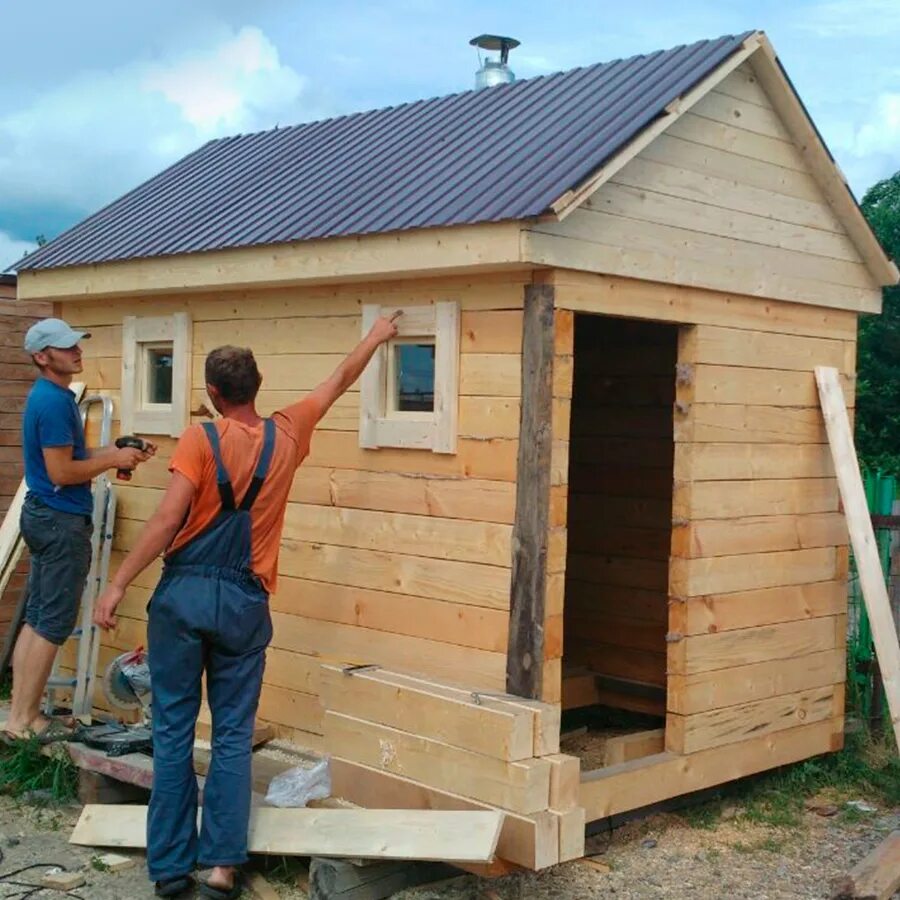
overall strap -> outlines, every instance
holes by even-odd
[[[264,438],[262,450],[253,476],[249,487],[242,500],[239,509],[245,511],[251,508],[263,484],[269,469],[275,445],[275,423],[270,417],[264,421]]]
[[[210,444],[216,465],[217,475],[217,484],[223,510],[235,510],[235,499],[231,481],[222,461],[218,431],[213,423],[204,421],[203,426]]]

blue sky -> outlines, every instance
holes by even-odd
[[[481,32],[509,34],[523,41],[510,60],[518,77],[527,77],[754,28],[765,30],[857,195],[900,167],[900,0],[757,0],[588,2],[381,0],[378,4],[337,0],[160,0],[139,4],[94,0],[48,0],[39,4],[0,0],[0,27],[4,36],[0,93],[0,270],[33,247],[36,235],[52,237],[212,137],[284,125],[471,88],[478,59],[467,40]]]

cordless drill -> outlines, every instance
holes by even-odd
[[[146,446],[142,439],[132,435],[124,435],[116,439],[115,446],[120,449],[129,447],[144,451]],[[130,481],[132,477],[132,471],[127,469],[117,469],[117,478],[121,480]]]

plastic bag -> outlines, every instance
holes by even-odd
[[[310,768],[294,767],[274,777],[270,783],[265,801],[275,807],[305,807],[310,800],[324,799],[331,796],[331,782],[329,764],[327,756]]]

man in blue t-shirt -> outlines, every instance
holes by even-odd
[[[75,374],[82,372],[82,352],[78,342],[91,335],[75,331],[62,320],[51,318],[36,323],[26,334],[25,347],[41,373],[28,395],[23,418],[23,445],[27,491],[21,515],[21,531],[31,556],[24,624],[13,654],[13,689],[10,713],[3,736],[8,740],[37,735],[43,743],[67,737],[67,725],[40,713],[40,703],[57,651],[73,631],[91,559],[92,513],[91,479],[108,469],[132,469],[153,454],[132,448],[87,450],[80,413],[69,386]]]

